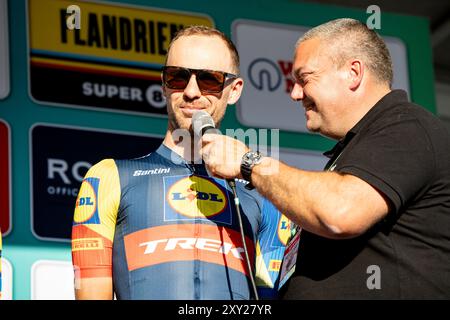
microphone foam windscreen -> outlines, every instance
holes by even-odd
[[[202,110],[195,112],[192,117],[192,125],[194,133],[198,136],[202,136],[204,130],[206,129],[215,128],[214,120],[212,118],[206,111]]]

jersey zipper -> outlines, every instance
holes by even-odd
[[[201,271],[200,269],[201,265],[199,259],[199,249],[195,248],[194,249],[194,278],[193,276],[194,284],[194,299],[198,300],[202,298],[201,285],[200,273]],[[200,234],[200,226],[199,219],[195,217],[194,222],[194,236],[195,238],[199,238]],[[187,165],[192,175],[196,175],[197,174],[195,165],[193,164],[187,163]]]

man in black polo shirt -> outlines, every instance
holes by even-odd
[[[297,43],[294,59],[293,74],[296,82],[290,96],[295,100],[302,101],[305,109],[308,129],[339,141],[327,155],[331,157],[325,172],[310,172],[290,167],[270,157],[261,157],[236,140],[216,135],[205,135],[202,141],[202,151],[210,172],[225,178],[242,177],[250,181],[259,191],[302,228],[298,253],[296,272],[285,287],[284,299],[450,299],[450,137],[443,124],[433,115],[421,107],[408,102],[406,92],[392,89],[392,65],[389,53],[382,39],[363,24],[353,19],[338,19],[319,26],[306,33]]]

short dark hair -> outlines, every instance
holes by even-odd
[[[346,60],[352,57],[356,57],[365,62],[368,68],[374,75],[379,82],[388,84],[391,89],[393,78],[392,61],[387,47],[384,41],[375,31],[370,29],[364,24],[357,20],[348,18],[343,18],[330,21],[314,28],[305,33],[297,42],[297,46],[304,41],[314,38],[318,38],[324,40],[324,45],[332,49],[329,51],[332,59],[336,62],[338,67],[341,67]]]
[[[214,28],[206,26],[200,25],[193,25],[182,29],[177,32],[175,36],[171,41],[168,48],[167,52],[166,61],[167,63],[167,58],[171,48],[174,42],[178,39],[182,37],[196,35],[212,36],[216,36],[223,40],[227,46],[230,52],[232,60],[234,72],[239,75],[239,64],[240,64],[238,52],[233,42],[222,32]]]

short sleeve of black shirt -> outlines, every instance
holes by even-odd
[[[428,112],[407,102],[406,95],[402,91],[394,92],[382,99],[352,130],[354,136],[345,148],[338,160],[335,170],[339,172],[351,174],[360,178],[368,183],[381,192],[391,203],[391,211],[396,213],[409,201],[420,195],[434,177],[436,163],[435,155],[428,130],[421,119]],[[397,104],[389,103],[389,100],[396,100]],[[400,104],[398,100],[403,100]]]

